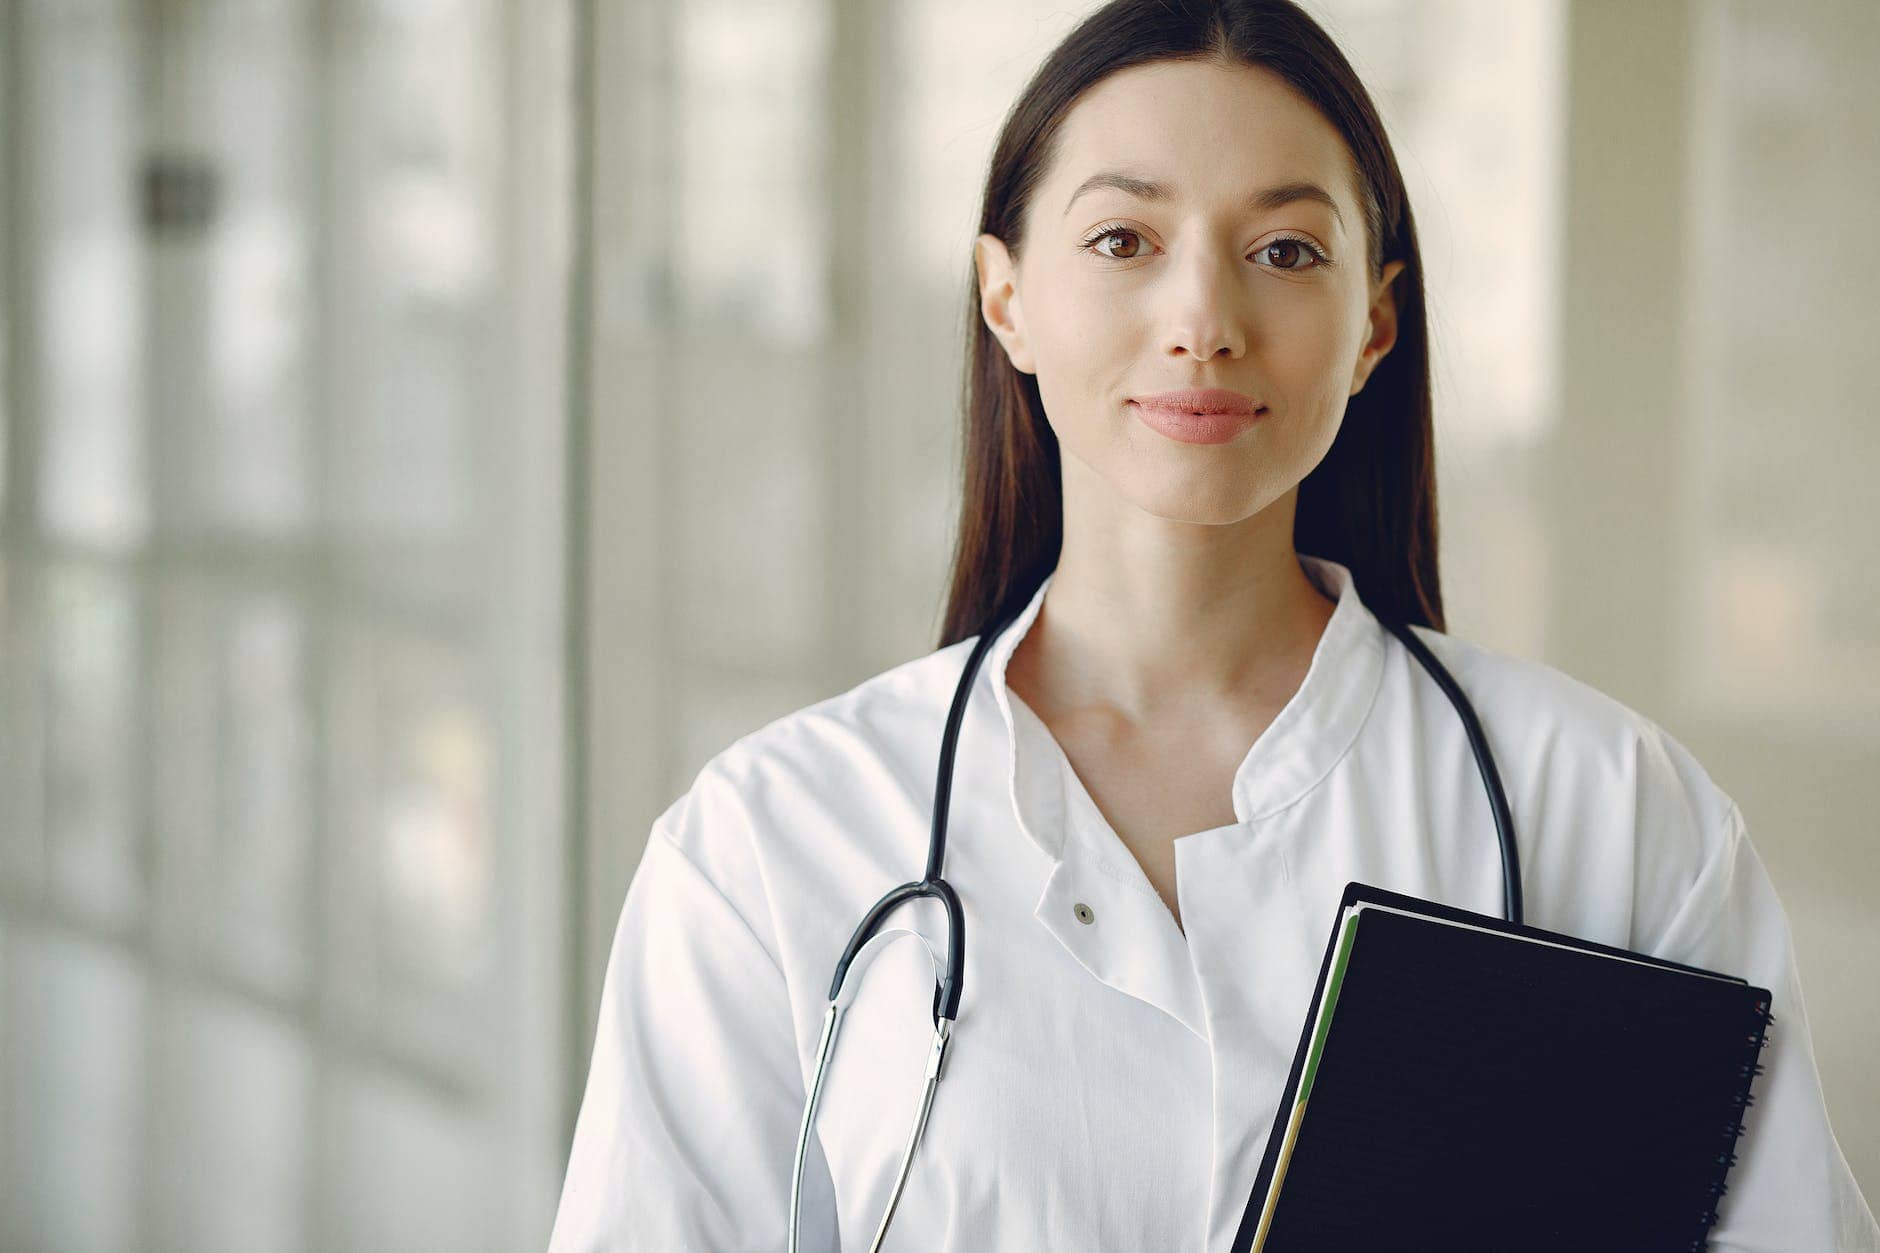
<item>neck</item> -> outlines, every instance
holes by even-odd
[[[1258,515],[1234,526],[1171,522],[1130,507],[1073,516],[1067,499],[1063,549],[1037,616],[1007,666],[1020,695],[1055,710],[1105,709],[1137,725],[1171,717],[1178,721],[1219,705],[1280,708],[1297,690],[1335,606],[1304,573],[1291,540],[1297,488]]]

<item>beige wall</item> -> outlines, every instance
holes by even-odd
[[[522,0],[0,0],[0,957],[0,1248],[31,1253],[537,1248],[562,1175],[568,1018],[563,627],[568,546],[566,468],[573,3]]]

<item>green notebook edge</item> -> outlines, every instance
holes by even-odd
[[[1336,1009],[1350,955],[1354,947],[1358,926],[1364,911],[1362,905],[1351,909],[1344,923],[1344,930],[1329,980],[1324,1007],[1308,1059],[1305,1073],[1296,1104],[1304,1105],[1308,1099]]]

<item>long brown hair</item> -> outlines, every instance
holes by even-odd
[[[1389,259],[1406,263],[1394,284],[1399,326],[1396,342],[1348,405],[1340,431],[1326,455],[1298,486],[1294,549],[1347,565],[1366,606],[1379,617],[1445,630],[1440,586],[1426,315],[1419,246],[1399,167],[1374,105],[1345,56],[1321,27],[1291,0],[1115,0],[1086,17],[1047,57],[1010,111],[991,158],[979,229],[1000,239],[1017,259],[1033,193],[1054,160],[1062,120],[1085,91],[1118,70],[1160,60],[1214,60],[1263,68],[1278,75],[1336,126],[1353,156],[1364,203],[1370,276],[1375,283]],[[1016,370],[980,314],[977,275],[969,271],[967,310],[971,341],[966,363],[960,512],[940,648],[977,634],[1027,602],[1057,562],[1063,539],[1059,444],[1045,417],[1035,376]]]

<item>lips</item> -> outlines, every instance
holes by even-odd
[[[1265,407],[1252,398],[1241,393],[1224,389],[1211,388],[1207,389],[1182,389],[1133,397],[1133,402],[1143,407],[1179,414],[1253,416]]]
[[[1250,411],[1245,403],[1230,411],[1219,411],[1223,402],[1218,397],[1197,402],[1216,406],[1216,412],[1199,412],[1183,407],[1172,407],[1132,400],[1129,405],[1132,413],[1147,427],[1170,439],[1184,444],[1209,445],[1229,443],[1260,422],[1266,413],[1264,407]],[[1178,402],[1182,406],[1198,403],[1191,398]]]

